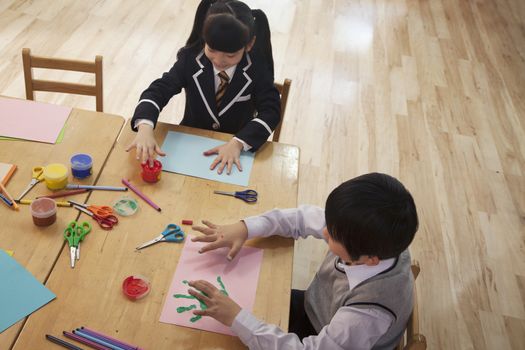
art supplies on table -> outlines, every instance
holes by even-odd
[[[140,250],[147,247],[160,242],[171,242],[180,243],[184,241],[185,235],[179,225],[173,224],[168,224],[164,230],[158,236],[151,240],[144,243],[136,248],[136,250]]]
[[[86,185],[68,184],[65,189],[81,189],[94,190],[115,191],[128,191],[128,188],[124,187],[107,186],[91,185]]]
[[[32,101],[0,97],[0,136],[36,141],[54,144],[57,140],[63,127],[71,112],[71,108],[62,106]]]
[[[129,300],[135,301],[144,297],[150,292],[150,284],[149,280],[142,276],[129,276],[124,279],[122,286],[123,293]]]
[[[161,177],[162,168],[162,164],[159,160],[154,160],[153,165],[154,166],[150,166],[149,162],[148,162],[141,164],[142,169],[141,174],[142,179],[146,182],[151,183],[155,183],[159,181]]]
[[[17,166],[13,164],[4,163],[0,162],[0,183],[1,183],[5,186],[8,182],[16,170]]]
[[[72,174],[75,178],[84,179],[92,174],[92,159],[90,155],[86,154],[74,154],[70,160],[71,164]]]
[[[57,190],[64,189],[68,183],[68,170],[66,166],[62,164],[57,163],[53,163],[48,165],[44,167],[43,172],[44,180],[48,189],[53,190]]]
[[[182,222],[183,225],[193,225],[193,220],[185,219],[183,219]]]
[[[63,335],[68,338],[89,346],[90,348],[98,350],[111,350],[110,348],[100,345],[87,339],[81,337],[75,334],[65,331],[63,331]]]
[[[5,252],[0,249],[0,281],[2,281],[2,288],[0,288],[0,333],[23,318],[37,310],[55,298],[55,295],[50,291],[22,266]]]
[[[4,195],[1,192],[0,195],[0,201],[1,201],[9,207],[13,209],[14,201],[12,201]]]
[[[253,203],[257,202],[258,197],[258,193],[254,190],[250,189],[249,190],[241,191],[230,192],[222,191],[214,191],[214,194],[218,194],[223,195],[232,196],[239,199],[243,200],[245,202],[249,203]]]
[[[9,250],[4,250],[4,252],[6,252],[9,256],[13,256],[14,252],[15,251]]]
[[[117,199],[114,203],[113,201],[112,207],[115,211],[118,214],[122,216],[130,216],[136,213],[139,207],[138,202],[133,198],[127,196]]]
[[[51,225],[56,221],[57,215],[57,206],[56,202],[52,199],[46,198],[41,198],[33,201],[30,205],[30,210],[33,220],[34,224],[37,226],[47,226]]]
[[[136,187],[129,182],[131,181],[124,179],[122,179],[122,183],[147,203],[155,209],[160,212],[161,208],[157,205]]]
[[[22,199],[36,184],[40,182],[44,179],[43,170],[44,168],[41,166],[37,166],[32,168],[32,178],[29,184],[19,196],[17,199],[18,201]]]
[[[210,166],[217,155],[204,156],[203,152],[221,145],[226,142],[210,138],[169,131],[166,136],[162,148],[167,155],[163,159],[163,170],[190,176],[242,186],[248,186],[254,159],[254,153],[250,152],[241,152],[240,161],[243,171],[239,171],[235,164],[232,168],[231,174],[228,175],[225,170],[219,175],[216,169],[210,171]]]
[[[244,309],[251,311],[254,305],[261,264],[264,250],[251,247],[243,247],[233,261],[228,261],[226,257],[229,248],[222,248],[201,254],[198,251],[207,243],[194,242],[186,240],[161,313],[160,322],[167,323],[219,333],[233,335],[229,328],[210,317],[200,317],[191,312],[196,309],[202,309],[201,303],[188,293],[188,281],[205,280],[209,282],[231,298]]]

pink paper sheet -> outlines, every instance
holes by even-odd
[[[4,98],[0,98],[0,136],[7,137],[17,138],[54,144],[71,111],[70,107],[61,106],[36,102],[32,101]]]
[[[220,276],[228,295],[243,308],[251,311],[254,304],[260,268],[263,256],[263,250],[251,247],[243,247],[234,260],[230,262],[227,261],[225,248],[203,254],[197,252],[205,243],[192,242],[187,238],[182,253],[161,313],[160,322],[167,323],[219,333],[233,335],[229,328],[209,317],[204,317],[192,323],[190,319],[195,316],[191,311],[177,312],[177,308],[195,305],[200,310],[199,302],[195,299],[175,298],[174,295],[188,295],[189,286],[182,281],[198,280],[202,279],[208,281],[218,288],[221,289],[216,277]]]

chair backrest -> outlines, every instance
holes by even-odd
[[[412,263],[411,268],[414,279],[414,302],[413,309],[408,321],[405,334],[396,348],[396,350],[425,350],[427,347],[426,339],[425,336],[419,333],[419,314],[415,281],[419,275],[420,269],[419,262],[415,260]]]
[[[55,92],[95,96],[96,98],[96,111],[103,112],[103,86],[102,63],[102,56],[96,56],[94,61],[84,61],[32,56],[29,48],[24,48],[22,51],[24,74],[26,93],[26,98],[30,100],[34,100],[34,91],[40,91]],[[32,68],[38,68],[62,70],[83,72],[95,74],[95,85],[90,85],[84,84],[33,79],[33,75]]]
[[[285,79],[283,83],[284,84],[276,83],[275,82],[275,86],[279,92],[281,99],[281,119],[274,131],[272,141],[279,142],[280,134],[284,119],[288,96],[291,84],[291,79]]]

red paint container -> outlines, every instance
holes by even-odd
[[[123,281],[122,288],[123,292],[129,299],[134,301],[144,297],[149,293],[150,289],[150,282],[144,277],[139,275],[137,276],[129,276]]]
[[[154,160],[154,164],[151,168],[148,161],[147,163],[141,164],[142,168],[141,176],[142,178],[145,182],[154,183],[159,181],[161,176],[162,166],[161,162],[157,160]]]
[[[48,226],[53,224],[56,220],[57,207],[56,203],[53,199],[47,198],[40,198],[35,200],[31,203],[30,208],[33,219],[34,224],[38,226]]]

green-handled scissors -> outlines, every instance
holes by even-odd
[[[91,231],[91,225],[87,222],[78,223],[72,220],[64,231],[64,237],[68,242],[70,249],[70,263],[72,268],[76,267],[75,266],[75,261],[80,259],[80,242],[84,240],[85,236]]]

